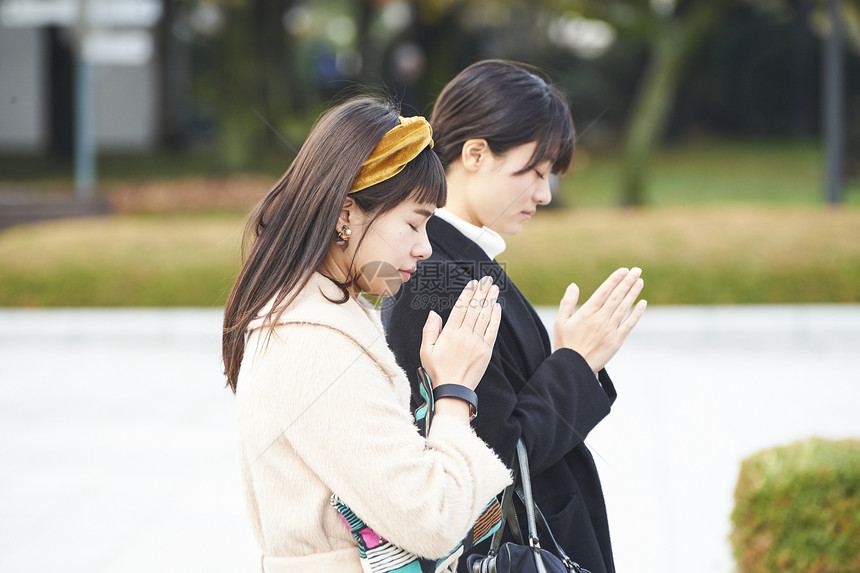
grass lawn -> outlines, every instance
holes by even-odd
[[[499,257],[521,289],[536,304],[556,304],[568,283],[576,281],[586,296],[614,269],[620,266],[642,266],[646,282],[645,298],[656,304],[771,303],[860,303],[860,209],[766,208],[755,207],[709,208],[696,207],[637,210],[584,209],[540,212],[519,236],[509,240],[509,249]],[[0,232],[0,306],[222,306],[239,266],[242,215],[124,215],[104,218],[59,221],[17,227]]]
[[[661,150],[655,157],[648,209],[616,210],[619,158],[609,150],[579,148],[571,174],[562,179],[553,208],[543,209],[499,258],[520,287],[535,304],[556,304],[569,281],[578,283],[586,297],[615,267],[641,265],[647,283],[643,297],[656,304],[786,303],[860,303],[860,183],[847,185],[845,206],[833,210],[822,205],[822,155],[817,145],[802,143],[695,141]],[[152,158],[142,160],[150,175],[134,172],[121,179],[122,166],[107,159],[101,193],[109,198],[118,214],[104,218],[54,221],[0,230],[0,306],[222,306],[239,267],[239,244],[245,214],[279,177],[268,170],[263,175],[201,176],[193,161],[186,172],[175,158],[162,157],[165,165]],[[47,181],[50,188],[62,185],[64,175]]]
[[[650,187],[647,197],[649,206],[740,205],[816,205],[824,202],[824,157],[819,141],[774,142],[770,141],[693,140],[664,148],[655,154],[650,173]],[[591,149],[580,146],[576,151],[570,176],[562,177],[558,202],[567,207],[609,207],[620,204],[618,193],[621,160],[615,150],[601,148]],[[860,180],[846,182],[843,201],[848,205],[860,205]]]
[[[589,209],[542,212],[520,235],[508,241],[509,249],[497,258],[506,262],[509,274],[529,298],[539,304],[556,304],[569,282],[577,282],[584,296],[591,293],[616,267],[641,266],[646,285],[643,297],[656,304],[806,303],[860,302],[860,209],[729,207],[677,207],[648,210]]]
[[[0,234],[0,306],[58,307],[63,306],[219,306],[224,304],[239,264],[240,253],[241,219],[237,216],[197,216],[193,217],[136,215],[48,222],[8,229]]]

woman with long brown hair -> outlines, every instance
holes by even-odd
[[[470,428],[475,390],[490,357],[501,316],[492,280],[474,281],[463,290],[446,324],[433,312],[423,324],[422,364],[437,391],[433,421],[426,438],[416,430],[409,408],[410,389],[407,378],[387,346],[377,312],[360,294],[393,295],[431,252],[425,226],[434,209],[446,201],[445,173],[432,149],[432,131],[424,118],[401,118],[391,105],[362,97],[336,107],[319,121],[283,177],[263,200],[245,229],[254,239],[226,306],[223,335],[223,358],[229,387],[236,393],[241,461],[246,497],[266,572],[323,571],[362,572],[357,541],[334,505],[340,500],[384,539],[406,551],[430,559],[448,557],[495,495],[510,481],[506,467]]]

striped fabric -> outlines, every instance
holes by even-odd
[[[470,545],[474,546],[494,533],[500,527],[502,520],[500,504],[494,499],[493,499],[478,519],[472,529],[470,533],[472,539]]]
[[[495,497],[490,501],[461,544],[444,558],[437,560],[424,559],[392,544],[377,534],[364,523],[336,494],[332,494],[331,501],[357,542],[363,571],[367,573],[442,573],[466,550],[489,537],[498,530],[502,523],[500,506]],[[432,420],[434,405],[431,383],[425,372],[419,368],[420,390],[424,403],[415,410],[415,420],[421,434],[425,436]]]
[[[354,514],[351,509],[333,494],[331,498],[331,503],[338,511],[358,544],[362,567],[365,573],[421,573],[436,572],[435,565],[432,569],[423,567],[417,555],[408,552],[392,544],[379,536]]]

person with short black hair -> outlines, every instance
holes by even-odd
[[[484,60],[467,67],[444,87],[434,106],[431,120],[438,153],[446,170],[449,202],[428,221],[428,231],[434,254],[419,264],[414,278],[383,308],[383,320],[390,346],[409,374],[418,363],[421,332],[416,326],[429,311],[446,316],[463,284],[485,273],[493,276],[504,312],[492,360],[477,391],[482,415],[474,422],[475,431],[510,465],[520,437],[528,450],[534,496],[559,544],[569,557],[593,573],[615,572],[605,503],[595,463],[583,440],[609,412],[617,393],[603,366],[614,356],[645,310],[645,301],[635,302],[643,287],[640,268],[617,269],[577,311],[579,288],[571,283],[562,297],[552,343],[537,313],[495,259],[506,248],[502,235],[517,235],[539,206],[551,202],[550,175],[565,173],[574,153],[574,128],[566,98],[532,68],[500,60]],[[475,548],[472,553],[486,553],[487,545]],[[413,376],[413,398],[418,390]]]

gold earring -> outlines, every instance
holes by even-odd
[[[341,242],[347,242],[351,235],[351,229],[345,225],[343,225],[341,231],[336,233],[339,238]]]

